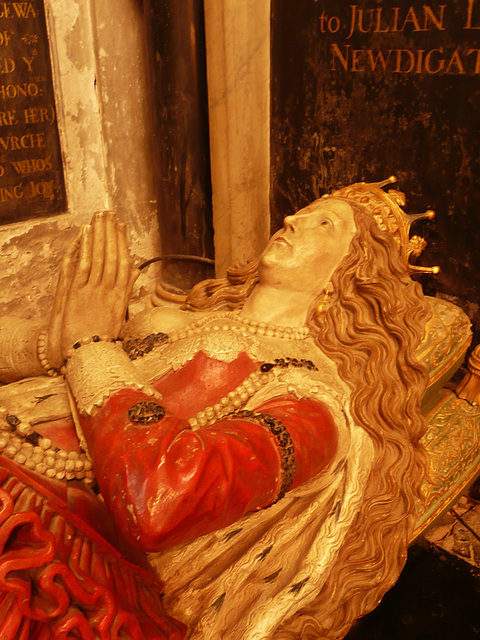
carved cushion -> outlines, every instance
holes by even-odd
[[[440,392],[438,401],[426,416],[428,428],[422,439],[429,458],[429,473],[422,484],[423,500],[418,502],[416,511],[417,517],[415,537],[424,532],[438,517],[452,506],[478,476],[480,472],[480,406],[472,405],[458,397],[451,391],[445,389]]]
[[[424,338],[417,352],[418,359],[427,366],[430,380],[422,405],[422,413],[427,413],[437,402],[441,388],[447,383],[463,362],[467,348],[470,344],[472,337],[469,318],[458,306],[446,300],[440,298],[426,297],[432,309],[432,316],[427,324]]]
[[[427,325],[424,339],[418,350],[419,359],[428,367],[430,382],[422,404],[422,410],[427,420],[428,428],[422,439],[429,458],[429,472],[422,485],[423,500],[417,502],[416,509],[417,518],[415,536],[417,537],[454,503],[480,473],[480,406],[475,406],[456,396],[452,391],[442,388],[462,363],[471,340],[470,322],[465,313],[457,306],[445,300],[437,298],[427,298],[434,314]]]

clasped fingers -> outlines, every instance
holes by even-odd
[[[77,286],[84,286],[89,283],[96,285],[102,284],[108,287],[127,285],[131,277],[132,267],[127,244],[125,224],[119,222],[113,212],[99,212],[93,217],[91,225],[87,225],[83,228],[80,245],[78,269],[76,276]]]

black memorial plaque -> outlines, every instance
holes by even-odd
[[[67,208],[61,155],[52,82],[52,77],[43,0],[33,0],[29,2],[0,2],[0,224],[59,212]]]
[[[399,179],[400,188],[406,192],[409,213],[434,208],[437,214],[435,223],[420,222],[415,231],[427,237],[429,245],[421,259],[424,264],[439,264],[443,270],[432,286],[450,295],[462,297],[475,305],[478,301],[480,262],[480,0],[462,0],[425,3],[411,0],[363,0],[348,2],[333,0],[306,0],[300,3],[272,0],[272,209],[273,227],[278,228],[284,215],[335,188],[360,180],[381,180],[394,173]]]

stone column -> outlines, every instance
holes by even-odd
[[[213,199],[213,216],[215,235],[215,254],[217,275],[222,276],[231,264],[252,260],[260,254],[268,239],[270,231],[269,197],[270,157],[269,149],[270,75],[270,0],[205,0],[205,14],[210,140]]]

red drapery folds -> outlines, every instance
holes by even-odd
[[[165,614],[161,601],[161,585],[152,574],[120,558],[120,554],[107,543],[100,545],[68,522],[61,507],[52,504],[38,492],[0,467],[0,639],[5,640],[61,640],[65,639],[100,640],[119,640],[127,637],[133,640],[182,640],[186,629]]]

